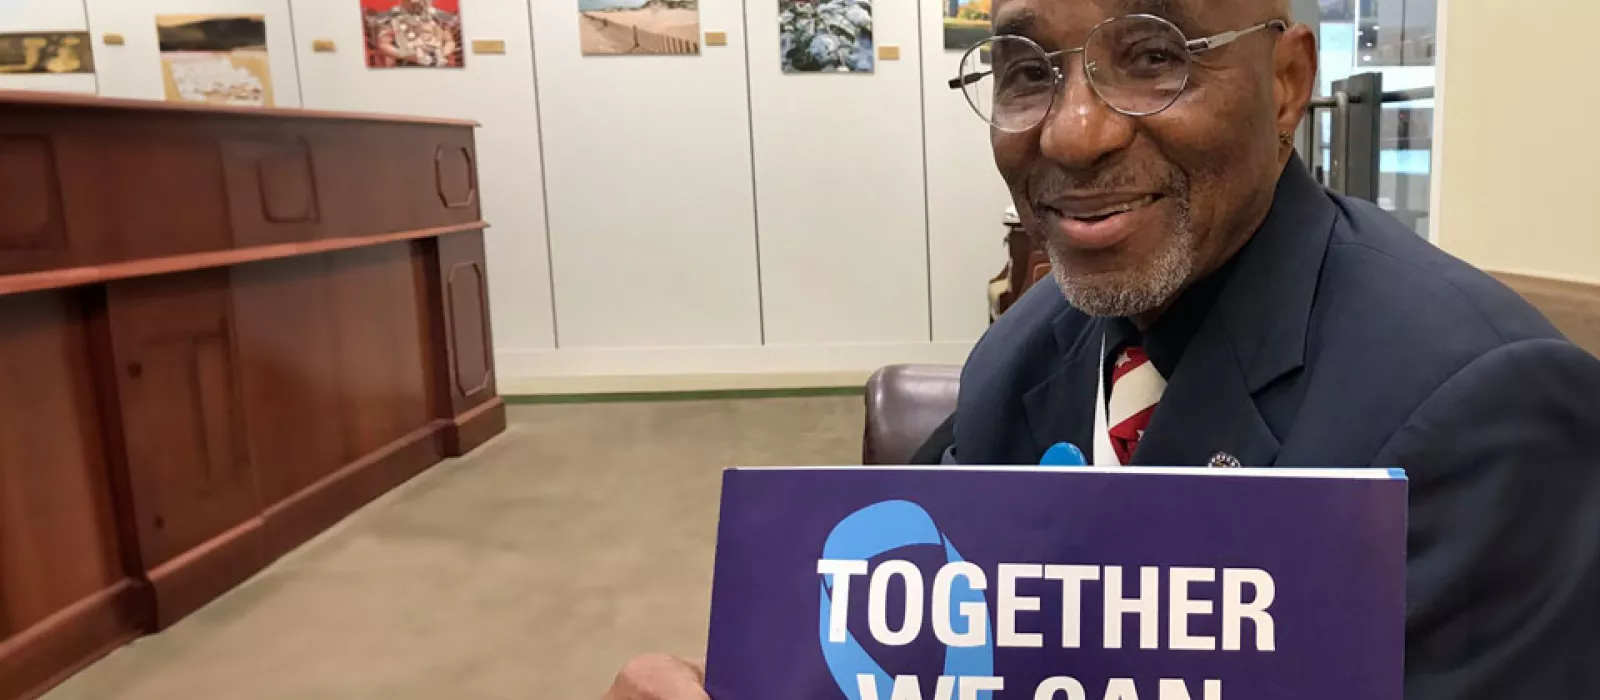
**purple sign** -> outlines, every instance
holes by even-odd
[[[853,469],[734,469],[725,473],[707,661],[707,689],[713,700],[1241,700],[1401,700],[1404,647],[1406,480],[1389,470],[1125,469]]]

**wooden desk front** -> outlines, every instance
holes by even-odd
[[[293,111],[177,107],[152,103],[0,92],[0,699],[36,695],[99,656],[139,635],[169,626],[365,503],[445,457],[468,451],[504,429],[504,408],[495,387],[472,123]]]

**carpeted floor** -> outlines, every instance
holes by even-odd
[[[51,700],[212,698],[463,699],[486,698],[564,700],[598,698],[622,662],[639,651],[656,650],[699,658],[704,650],[720,471],[733,466],[859,464],[863,404],[858,396],[511,407],[508,432],[464,459],[445,462],[352,516],[242,586],[171,629],[118,651],[47,695]]]

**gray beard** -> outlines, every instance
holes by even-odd
[[[1186,200],[1180,203],[1177,224],[1163,248],[1136,268],[1112,273],[1082,273],[1074,270],[1070,262],[1072,254],[1050,237],[1045,237],[1044,248],[1051,263],[1054,277],[1069,303],[1090,316],[1128,317],[1159,308],[1171,300],[1183,287],[1195,269],[1196,244]]]

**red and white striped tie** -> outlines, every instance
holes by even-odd
[[[1121,464],[1128,465],[1154,413],[1167,383],[1140,346],[1129,346],[1122,351],[1114,364],[1107,416],[1108,431],[1111,445]]]

